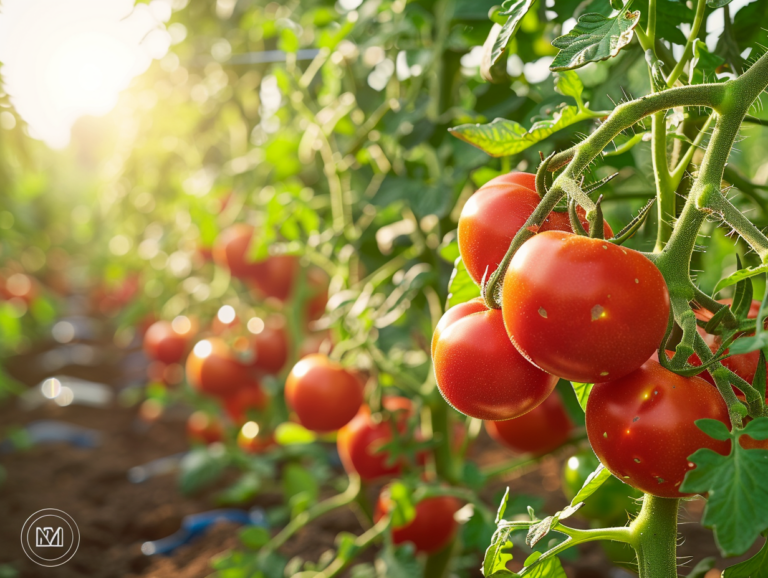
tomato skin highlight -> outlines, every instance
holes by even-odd
[[[501,310],[480,309],[476,301],[450,308],[438,324],[437,340],[433,344],[434,370],[438,387],[445,400],[459,412],[475,418],[495,421],[516,418],[530,411],[545,400],[555,388],[558,379],[534,366],[516,351],[505,333]]]
[[[319,432],[328,432],[337,430],[351,421],[358,412],[363,402],[363,387],[357,377],[340,365],[332,361],[326,356],[319,354],[312,354],[301,359],[290,372],[285,385],[285,399],[289,406],[297,415],[301,424],[308,429]]]
[[[670,304],[668,291],[662,275],[652,262],[638,252],[601,240],[552,231],[539,234],[525,242],[512,260],[505,276],[502,292],[502,310],[507,333],[519,352],[542,370],[571,381],[593,383],[615,379],[638,369],[657,349],[667,327]]]
[[[180,362],[183,358],[187,348],[188,342],[188,337],[184,335],[177,333],[169,322],[165,321],[157,321],[148,328],[144,336],[143,348],[148,357],[166,364],[171,364]]]
[[[391,529],[393,543],[397,545],[407,542],[412,542],[417,552],[431,554],[441,550],[448,545],[455,535],[459,525],[454,518],[454,514],[461,508],[461,504],[456,498],[448,496],[438,496],[424,499],[414,505],[415,517],[406,525]],[[386,488],[381,492],[377,502],[373,521],[377,522],[390,510],[391,502]]]
[[[284,367],[288,359],[289,351],[289,343],[285,318],[280,315],[271,315],[266,318],[263,330],[259,333],[252,336],[250,341],[254,356],[252,367],[269,374],[278,374]]]
[[[412,413],[412,402],[407,398],[392,396],[383,398],[382,403],[385,409],[395,413],[394,418],[386,419],[376,423],[372,420],[369,406],[363,406],[352,420],[337,432],[337,448],[343,466],[348,473],[356,473],[365,481],[370,481],[387,476],[398,475],[402,469],[402,463],[398,462],[388,466],[388,453],[376,450],[392,440],[392,428],[397,427],[399,432],[405,433],[407,417]]]
[[[458,225],[458,242],[461,255],[468,272],[476,283],[480,283],[485,273],[486,277],[494,272],[508,250],[511,240],[534,211],[541,199],[535,191],[535,174],[513,172],[495,178],[483,185],[472,195],[463,208]],[[572,232],[568,213],[552,211],[538,231],[558,230]],[[588,228],[584,210],[580,207],[576,210],[584,227]],[[612,236],[612,229],[606,223],[604,231],[606,238]]]
[[[549,397],[531,411],[517,418],[504,421],[485,421],[485,428],[489,435],[498,443],[505,446],[517,454],[543,455],[557,448],[567,441],[573,428],[573,424],[557,392],[553,392]]]
[[[195,345],[186,362],[186,371],[187,379],[193,388],[203,393],[216,396],[225,397],[233,393],[245,384],[249,383],[253,380],[246,367],[239,363],[225,342],[217,338],[208,338]]]
[[[665,369],[657,361],[649,360],[635,372],[613,381],[595,384],[588,399],[586,414],[586,425],[590,444],[601,462],[620,480],[642,491],[659,497],[678,498],[689,495],[678,491],[686,473],[695,466],[687,460],[698,449],[707,448],[726,456],[730,450],[730,441],[720,441],[709,437],[694,424],[696,420],[707,418],[719,420],[730,427],[727,408],[717,389],[698,377],[683,377]]]

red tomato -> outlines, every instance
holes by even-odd
[[[252,379],[246,367],[239,363],[230,349],[223,341],[217,338],[210,338],[197,343],[187,358],[186,367],[187,378],[192,387],[203,393],[225,397],[233,393],[245,384],[251,383]]]
[[[251,346],[254,356],[252,366],[268,374],[278,374],[287,363],[289,344],[285,318],[281,315],[271,315],[265,320],[263,330],[251,337]]]
[[[515,172],[492,179],[471,196],[463,208],[459,219],[458,230],[458,240],[460,253],[470,275],[479,284],[486,273],[486,279],[496,269],[506,253],[512,239],[538,205],[540,198],[535,191],[535,175],[531,174]],[[552,211],[538,231],[547,231],[554,230],[572,232],[567,212]],[[584,210],[579,207],[577,212],[583,225],[588,228]],[[612,229],[605,223],[604,232],[606,237],[612,236]]]
[[[265,297],[271,297],[285,302],[291,295],[295,280],[299,270],[299,258],[294,255],[272,255],[260,263],[260,268],[251,275],[251,280],[259,292]]]
[[[730,442],[716,440],[708,436],[695,425],[696,419],[716,419],[729,424],[727,408],[718,391],[699,377],[686,378],[664,369],[658,362],[649,360],[639,369],[621,378],[595,385],[589,396],[586,413],[586,424],[589,440],[600,461],[619,479],[641,491],[662,497],[678,498],[683,496],[678,489],[687,471],[696,466],[687,460],[699,448],[708,448],[724,455],[729,454]]]
[[[149,358],[160,361],[166,364],[171,364],[180,362],[183,358],[187,348],[189,336],[180,334],[174,330],[170,322],[164,321],[157,321],[150,326],[147,330],[144,337],[143,347],[145,352]]]
[[[306,313],[308,321],[314,321],[320,318],[324,314],[328,300],[329,280],[328,276],[323,270],[316,267],[312,267],[307,270],[306,277],[310,297],[307,303],[307,311]]]
[[[221,423],[216,419],[202,411],[196,411],[188,418],[187,425],[187,435],[190,440],[197,443],[209,444],[223,440],[223,429]]]
[[[343,466],[348,473],[358,473],[363,480],[370,481],[380,477],[399,474],[402,468],[402,463],[388,464],[388,454],[384,452],[376,452],[378,448],[392,440],[392,427],[397,427],[400,432],[405,432],[405,423],[412,409],[412,404],[407,398],[397,397],[385,397],[382,401],[384,408],[391,412],[397,412],[393,424],[391,419],[375,422],[371,419],[370,410],[367,406],[363,406],[354,418],[345,426],[339,430],[337,437],[337,447]]]
[[[254,380],[242,386],[232,394],[223,399],[224,407],[227,413],[235,423],[241,424],[249,420],[247,415],[250,410],[259,411],[265,409],[269,402],[269,398],[257,381]]]
[[[259,426],[254,422],[248,422],[243,425],[238,434],[237,441],[238,446],[247,453],[263,453],[276,445],[275,439],[273,434],[265,434],[261,432]]]
[[[665,280],[654,264],[640,253],[597,239],[552,231],[537,235],[525,243],[515,255],[505,276],[502,294],[502,311],[507,332],[518,351],[538,367],[554,375],[576,382],[591,383],[616,379],[639,368],[658,347],[667,327],[670,303]]]
[[[212,251],[214,260],[218,265],[228,268],[232,276],[243,279],[259,275],[269,275],[264,262],[253,262],[248,259],[248,253],[255,230],[253,226],[241,223],[231,226],[220,233],[215,242]]]
[[[520,417],[504,421],[486,421],[485,426],[488,433],[497,442],[520,454],[526,453],[541,455],[549,452],[557,448],[567,441],[573,428],[572,422],[565,409],[557,392],[553,392],[546,400],[529,412]]]
[[[458,526],[454,518],[455,513],[460,509],[461,503],[455,498],[448,495],[423,499],[415,505],[415,517],[408,524],[391,529],[393,543],[397,545],[407,542],[413,543],[417,552],[430,554],[439,551],[448,545],[454,537]],[[374,519],[377,523],[393,506],[386,487],[381,493],[377,502]]]
[[[363,403],[363,386],[355,376],[339,364],[332,361],[326,356],[319,354],[314,354],[303,358],[292,369],[287,379],[285,387],[285,398],[288,405],[297,415],[301,424],[308,429],[320,432],[328,432],[337,430],[354,418]]]
[[[759,351],[755,351],[744,354],[740,354],[734,355],[722,361],[722,364],[744,380],[751,384],[755,375],[759,361]],[[700,332],[704,335],[713,352],[717,351],[722,343],[720,336],[710,336],[704,332],[703,328],[699,328]],[[753,299],[748,314],[748,318],[752,319],[756,319],[758,315],[761,302]],[[712,318],[713,314],[707,310],[703,309],[693,310],[699,320],[707,321]],[[718,301],[729,306],[732,304],[732,299],[723,299]]]
[[[505,332],[501,310],[489,310],[476,301],[454,307],[446,313],[438,324],[436,332],[437,338],[433,343],[434,368],[437,384],[443,396],[450,405],[465,415],[484,420],[503,420],[518,417],[530,411],[548,397],[557,383],[557,377],[547,374],[531,364],[516,351]]]

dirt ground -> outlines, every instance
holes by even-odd
[[[144,541],[162,538],[176,532],[184,516],[216,508],[211,497],[221,486],[184,498],[179,492],[174,474],[158,476],[140,485],[127,481],[129,468],[188,449],[182,412],[173,412],[149,426],[137,418],[136,408],[121,407],[116,401],[106,407],[96,408],[73,405],[61,408],[50,402],[33,409],[23,409],[15,398],[0,403],[0,435],[4,436],[15,428],[39,419],[55,419],[100,431],[103,443],[95,449],[81,449],[62,444],[37,446],[25,451],[0,454],[0,463],[8,474],[0,492],[0,578],[13,576],[58,578],[105,577],[201,578],[211,574],[210,558],[239,544],[235,526],[224,524],[216,526],[204,536],[168,556],[145,556],[139,547]],[[22,552],[19,535],[26,518],[42,508],[58,508],[72,515],[81,530],[80,548],[72,560],[56,568],[43,568],[32,563]],[[134,354],[126,366],[126,354],[107,344],[109,340],[99,339],[90,343],[97,362],[65,365],[55,372],[106,383],[116,390],[141,376],[140,357]],[[338,531],[363,532],[354,511],[345,509],[319,519],[288,542],[280,552],[288,557],[300,555],[307,560],[316,560],[333,545]],[[500,481],[487,491],[489,497],[508,484],[513,492],[538,495],[545,498],[545,511],[552,513],[566,504],[560,488],[561,458],[549,458],[531,471],[514,479]],[[686,502],[681,519],[681,563],[691,567],[704,556],[718,556],[712,534],[698,524],[704,501]],[[630,578],[630,573],[610,564],[599,544],[587,544],[580,550],[577,560],[563,560],[569,578]],[[6,369],[31,386],[48,377],[42,357],[54,344],[46,344],[25,355],[8,361]],[[471,458],[484,465],[511,458],[508,452],[481,438]],[[273,506],[280,502],[281,495],[267,493],[258,495],[250,505]],[[721,569],[728,565],[718,558],[717,567]],[[713,578],[720,573],[713,570],[706,578]],[[512,569],[524,557],[516,556]],[[683,566],[681,574],[689,573]]]

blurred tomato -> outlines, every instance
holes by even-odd
[[[187,434],[189,439],[195,443],[208,444],[221,441],[224,433],[222,425],[217,419],[202,411],[196,411],[187,419]]]
[[[260,411],[266,408],[269,402],[269,398],[257,381],[255,380],[243,385],[234,392],[223,399],[224,406],[227,413],[235,423],[240,424],[248,421],[248,412],[252,410]]]
[[[215,242],[212,251],[214,261],[220,266],[227,268],[232,276],[242,279],[252,278],[256,275],[269,275],[263,262],[253,262],[248,258],[248,254],[255,230],[253,226],[244,223],[240,223],[231,226],[220,233]]]
[[[175,330],[170,322],[161,320],[154,323],[148,328],[144,336],[143,348],[149,358],[160,361],[166,364],[171,364],[180,362],[184,357],[188,344],[190,336],[181,334]]]
[[[272,314],[265,319],[263,328],[260,332],[253,334],[250,340],[253,357],[252,367],[269,374],[278,374],[284,367],[288,359],[289,351],[289,343],[285,317],[278,314]]]
[[[263,453],[276,445],[273,433],[267,434],[261,431],[260,426],[255,422],[249,421],[242,426],[238,434],[237,441],[238,446],[247,453]]]
[[[246,367],[239,363],[230,349],[220,338],[208,338],[197,343],[187,358],[186,367],[187,379],[192,387],[203,393],[225,397],[253,380]]]

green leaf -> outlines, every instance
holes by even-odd
[[[256,551],[269,542],[271,537],[270,533],[267,529],[262,527],[251,526],[240,530],[239,537],[242,543],[248,548]]]
[[[388,490],[390,499],[393,504],[391,508],[392,526],[396,528],[405,526],[414,520],[416,513],[414,505],[411,498],[410,491],[406,485],[401,482],[397,481],[391,484]]]
[[[713,292],[716,293],[724,288],[735,284],[744,279],[750,278],[760,274],[768,272],[768,263],[754,267],[741,269],[722,279],[717,284]]]
[[[306,444],[311,443],[317,439],[316,434],[300,425],[292,422],[284,422],[277,427],[275,431],[275,441],[281,445],[289,445]]]
[[[729,4],[733,0],[707,0],[707,6],[713,9],[721,8]]]
[[[727,426],[721,421],[713,419],[700,419],[695,421],[696,426],[710,437],[722,441],[731,439],[731,433]]]
[[[513,573],[506,568],[507,563],[514,558],[510,551],[514,544],[508,540],[510,531],[506,529],[498,531],[495,535],[492,542],[489,546],[485,553],[481,569],[483,576],[488,577],[492,576],[513,575]]]
[[[582,487],[573,498],[571,502],[571,506],[575,506],[585,500],[595,492],[611,477],[611,473],[601,463],[593,473],[591,473],[585,481]]]
[[[570,96],[575,99],[579,108],[583,107],[582,97],[584,86],[578,74],[570,70],[565,70],[555,75],[555,87],[558,92],[565,96]]]
[[[463,262],[459,256],[456,260],[452,274],[449,283],[448,292],[449,290],[447,306],[449,308],[461,303],[463,303],[480,296],[480,289],[474,282],[467,271]]]
[[[516,33],[523,18],[533,5],[536,0],[505,0],[502,5],[499,15],[508,17],[497,37],[494,42],[491,52],[490,63],[492,65],[496,64],[503,54],[506,49],[509,42]]]
[[[446,234],[441,244],[438,248],[438,253],[442,259],[450,263],[454,263],[460,256],[456,231],[449,232],[451,233]]]
[[[533,578],[566,578],[566,574],[559,559],[555,556],[548,557],[539,562],[540,555],[537,559],[532,562],[532,566],[530,570],[524,570],[524,575]]]
[[[713,557],[706,557],[699,561],[685,578],[704,578],[704,577],[708,571],[715,567],[716,559]]]
[[[594,384],[571,382],[574,391],[581,407],[586,413],[587,402],[589,395],[591,391],[594,386]]]
[[[722,574],[722,578],[764,578],[768,577],[768,541],[764,543],[759,552],[750,558],[725,569]]]
[[[717,68],[726,61],[719,56],[710,52],[707,47],[705,42],[696,37],[693,44],[693,54],[691,60],[691,66],[694,70],[693,83],[700,84],[714,78]]]
[[[421,567],[415,556],[412,544],[406,543],[405,545],[397,547],[390,545],[384,548],[379,557],[379,558],[385,569],[382,575],[388,578],[410,578],[421,575]]]
[[[507,487],[501,501],[496,513],[495,523],[498,525],[501,520],[503,519],[506,509],[509,498],[509,487]]]
[[[579,19],[575,27],[567,34],[559,37],[552,41],[552,45],[560,50],[549,67],[552,71],[558,71],[578,68],[588,63],[608,59],[616,56],[620,50],[631,42],[634,28],[639,22],[640,12],[634,12],[623,10],[613,18],[607,18],[599,14],[593,13],[584,14]]]
[[[565,519],[573,515],[584,504],[580,501],[576,506],[570,505],[555,514],[555,515],[546,517],[530,527],[526,539],[526,543],[529,547],[533,547],[553,529],[556,527],[560,520]]]
[[[229,461],[225,453],[221,450],[219,445],[191,450],[180,462],[179,481],[180,490],[184,494],[189,494],[214,483],[222,474]]]
[[[768,418],[761,417],[753,420],[742,430],[728,435],[733,439],[730,455],[724,456],[709,449],[700,449],[688,458],[697,466],[688,472],[680,489],[687,493],[708,493],[709,496],[702,520],[702,525],[713,529],[718,546],[724,556],[740,555],[747,551],[761,533],[768,528],[768,489],[764,482],[768,475],[768,451],[760,449],[745,450],[735,439],[743,435],[749,435],[757,439],[768,437]],[[703,419],[696,422],[701,428]],[[722,435],[722,429],[714,433]]]
[[[452,135],[482,150],[494,158],[516,154],[543,140],[552,134],[575,123],[591,118],[589,114],[580,112],[577,106],[565,106],[557,111],[551,119],[538,121],[528,130],[515,121],[498,118],[487,124],[465,124],[449,129]]]
[[[261,487],[260,477],[254,472],[245,472],[233,485],[219,493],[216,497],[217,504],[224,505],[242,504],[251,500],[257,495]]]
[[[319,495],[319,486],[317,481],[313,475],[305,468],[297,463],[289,463],[283,468],[282,485],[286,501],[288,501],[293,497],[301,493],[306,493],[315,502]]]

